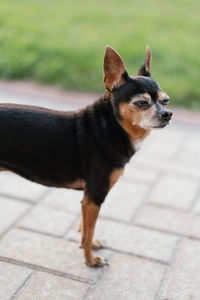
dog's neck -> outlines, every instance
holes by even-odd
[[[111,160],[116,161],[122,162],[122,164],[128,162],[132,156],[136,152],[127,134],[119,123],[114,113],[113,106],[109,100],[103,95],[101,98],[91,105],[84,110],[87,116],[88,121],[91,125],[90,127],[92,131],[95,136],[96,141],[104,152],[109,156]]]
[[[146,129],[144,129],[141,127],[137,125],[134,125],[130,122],[126,120],[121,120],[119,121],[124,130],[126,131],[130,139],[132,144],[135,145],[138,141],[142,142],[146,136],[150,134],[150,130]]]

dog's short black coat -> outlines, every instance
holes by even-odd
[[[5,167],[26,178],[33,181],[50,186],[65,187],[69,184],[79,179],[83,179],[86,183],[86,189],[88,194],[97,204],[101,204],[108,190],[109,183],[108,178],[113,169],[123,167],[128,161],[133,154],[134,150],[126,133],[119,124],[114,114],[113,107],[108,99],[103,97],[94,104],[78,112],[62,112],[36,107],[8,104],[0,104],[0,167]]]

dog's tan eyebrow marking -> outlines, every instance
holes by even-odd
[[[169,99],[169,96],[164,92],[158,91],[157,94],[157,100],[160,101],[164,100],[165,99]]]
[[[131,98],[131,102],[133,103],[140,100],[148,100],[146,101],[151,102],[151,98],[150,94],[146,93],[140,93],[142,94],[137,94],[137,95]]]

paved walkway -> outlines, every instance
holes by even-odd
[[[145,141],[142,148],[127,167],[124,175],[110,193],[102,208],[95,235],[105,241],[105,248],[98,253],[109,258],[110,266],[99,269],[90,269],[83,262],[82,251],[78,246],[79,234],[76,230],[79,218],[82,193],[69,190],[49,188],[29,182],[10,173],[0,173],[0,300],[14,299],[27,300],[113,300],[200,300],[200,132],[200,115],[186,111],[176,110],[174,120],[167,129],[156,131]],[[82,106],[94,98],[90,95],[80,95],[76,93],[64,93],[51,88],[38,87],[31,84],[0,82],[0,101],[34,104],[52,107],[71,109]]]

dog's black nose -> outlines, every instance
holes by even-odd
[[[171,111],[164,111],[160,113],[161,116],[163,120],[169,121],[171,118],[173,114]]]

